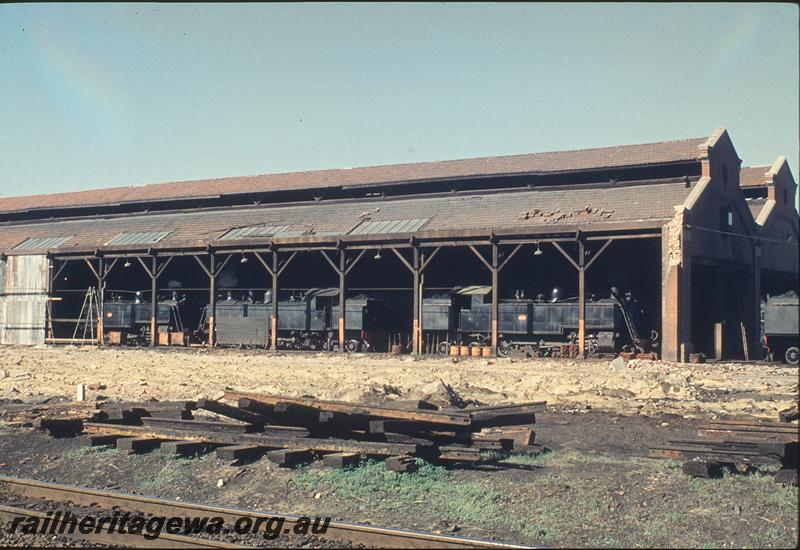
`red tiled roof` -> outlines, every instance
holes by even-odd
[[[524,228],[538,229],[563,225],[586,227],[618,222],[651,222],[655,227],[674,216],[674,207],[684,202],[697,180],[689,186],[682,179],[646,181],[628,185],[590,186],[563,186],[485,194],[471,193],[440,196],[414,196],[392,199],[378,198],[288,205],[274,204],[183,212],[122,215],[80,220],[53,220],[3,225],[0,234],[0,251],[9,251],[26,239],[33,237],[70,237],[57,251],[99,248],[121,232],[170,232],[156,246],[180,246],[214,242],[232,228],[260,225],[290,226],[308,236],[346,236],[364,220],[387,221],[427,219],[418,232],[519,229]]]
[[[211,198],[222,195],[279,191],[418,182],[499,175],[528,174],[541,174],[660,164],[696,160],[702,153],[698,147],[707,141],[707,137],[683,140],[590,149],[456,160],[377,166],[346,169],[334,169],[166,183],[30,196],[0,198],[0,212],[101,205],[189,198]]]
[[[767,181],[766,174],[770,169],[770,165],[761,166],[743,167],[740,170],[740,187],[749,187],[766,185]]]

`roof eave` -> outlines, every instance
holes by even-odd
[[[643,232],[652,233],[659,232],[668,218],[649,218],[625,221],[595,222],[588,224],[559,224],[524,227],[513,227],[473,230],[440,230],[411,233],[378,235],[355,235],[287,237],[230,241],[212,240],[173,242],[163,245],[151,245],[131,247],[120,246],[76,247],[42,250],[37,253],[60,257],[93,255],[97,252],[110,256],[161,254],[168,255],[172,252],[184,252],[205,253],[209,248],[223,252],[233,252],[241,250],[267,250],[274,247],[290,250],[297,247],[334,248],[342,244],[348,247],[365,247],[382,245],[410,246],[412,241],[431,244],[473,240],[484,240],[488,243],[492,236],[507,239],[542,238],[546,236],[560,236],[567,240],[574,239],[577,233],[610,236],[616,234]],[[31,251],[12,250],[5,251],[6,255],[30,255]]]

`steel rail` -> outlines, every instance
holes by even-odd
[[[0,485],[13,493],[31,498],[45,499],[56,502],[67,502],[81,506],[97,506],[110,509],[114,507],[129,511],[161,516],[220,516],[229,524],[234,524],[239,518],[248,517],[253,519],[281,517],[289,527],[298,523],[301,517],[283,514],[217,506],[121,493],[0,475]],[[532,547],[499,542],[399,529],[386,528],[352,523],[330,522],[326,532],[317,536],[323,539],[356,545],[360,544],[370,548],[404,549],[409,548],[454,548],[524,549]],[[201,539],[191,539],[205,542]]]

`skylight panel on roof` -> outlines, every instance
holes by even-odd
[[[419,219],[383,220],[366,220],[349,232],[353,235],[378,234],[401,233],[411,233],[420,229],[428,222],[430,218],[423,218]]]
[[[158,242],[171,233],[170,231],[161,231],[159,232],[124,232],[119,234],[106,243],[106,245],[121,245],[144,244],[152,244]]]
[[[292,231],[290,225],[258,225],[253,226],[234,228],[229,230],[219,237],[220,240],[238,240],[258,238],[280,236],[284,237],[299,236],[303,234],[303,230],[297,231]]]
[[[73,237],[71,236],[64,237],[36,237],[28,238],[15,246],[14,249],[48,249],[57,248]]]

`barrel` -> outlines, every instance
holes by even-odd
[[[451,345],[449,349],[449,354],[452,356],[458,356],[460,352],[460,346],[456,345]]]
[[[491,357],[492,353],[492,348],[489,346],[486,346],[482,347],[482,356],[485,357]]]
[[[479,346],[472,346],[474,347],[470,347],[470,353],[472,357],[480,357],[482,352],[481,353],[482,348]]]
[[[460,346],[460,355],[463,356],[468,356],[470,355],[470,351],[469,346],[462,346],[464,345]]]
[[[390,353],[393,355],[400,355],[402,352],[402,346],[398,344],[394,344],[391,346]]]

